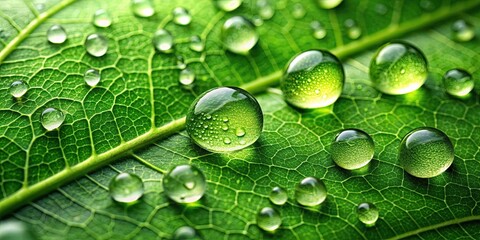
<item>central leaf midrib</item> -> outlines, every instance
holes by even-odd
[[[141,135],[110,150],[101,154],[93,155],[84,161],[70,168],[65,169],[58,173],[31,186],[24,188],[5,198],[0,201],[0,218],[21,206],[57,188],[70,181],[87,173],[95,170],[119,158],[130,154],[135,150],[151,143],[165,138],[184,129],[185,123],[185,116],[159,127],[152,129],[146,133]],[[330,51],[342,59],[346,58],[389,40],[403,35],[410,32],[421,29],[432,24],[448,18],[464,11],[472,9],[480,5],[480,1],[474,1],[451,7],[444,7],[430,14],[426,14],[417,19],[403,23],[399,25],[392,25],[381,31],[363,38],[354,42],[336,48]],[[264,91],[269,87],[277,84],[282,76],[282,71],[276,71],[271,74],[259,78],[239,87],[256,94]],[[74,2],[74,0],[68,0],[67,2]]]

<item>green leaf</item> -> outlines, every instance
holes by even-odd
[[[478,37],[466,44],[452,41],[450,24],[460,16],[480,27],[479,0],[430,2],[434,9],[424,10],[415,1],[346,1],[333,11],[317,8],[315,1],[300,1],[308,13],[300,19],[292,18],[293,1],[271,1],[275,8],[275,15],[257,28],[261,40],[248,56],[240,56],[225,51],[219,38],[220,26],[232,15],[257,16],[256,1],[244,1],[242,7],[232,13],[220,12],[210,0],[155,1],[156,14],[149,18],[136,18],[129,9],[130,0],[81,0],[47,1],[6,1],[0,5],[0,70],[2,81],[0,92],[0,218],[22,220],[43,239],[113,239],[134,238],[141,239],[170,238],[175,229],[184,225],[194,226],[205,239],[225,238],[312,239],[374,239],[414,237],[434,239],[480,238],[478,231],[480,191],[480,133],[480,100],[477,93],[466,99],[453,98],[444,92],[440,78],[447,69],[463,67],[480,80],[480,42]],[[196,147],[182,130],[188,105],[203,91],[222,85],[240,86],[256,94],[265,115],[264,133],[255,145],[241,151],[223,154],[212,154]],[[288,60],[297,53],[312,48],[329,49],[344,61],[347,83],[342,96],[332,107],[307,111],[295,109],[286,104],[275,87]],[[376,46],[401,37],[422,49],[429,61],[430,76],[424,87],[408,95],[392,96],[380,94],[372,87],[368,77],[368,66]],[[454,143],[456,156],[452,167],[440,176],[429,179],[414,178],[403,171],[397,161],[398,146],[403,135],[418,126],[431,126],[444,130]],[[371,134],[376,144],[374,159],[363,172],[352,172],[339,169],[329,157],[329,146],[337,131],[351,127],[360,128]],[[164,173],[174,166],[183,163],[192,163],[204,172],[208,180],[208,191],[198,204],[186,206],[170,202],[163,192],[161,181]],[[114,203],[108,193],[109,180],[119,172],[134,172],[144,180],[146,193],[136,205],[125,206]],[[255,225],[255,213],[264,206],[271,206],[267,196],[274,185],[288,189],[288,204],[277,208],[284,222],[275,234],[264,233]],[[328,199],[319,208],[307,209],[298,205],[293,198],[293,187],[306,175],[322,178],[328,189]],[[83,44],[87,34],[100,32],[109,38],[109,51],[105,57],[95,58],[86,53]],[[174,55],[154,52],[150,39],[157,28],[165,28],[174,34],[176,43]],[[48,107],[55,107],[65,111],[66,119],[59,131],[45,132],[39,121],[41,112]],[[175,55],[181,55],[196,73],[197,83],[193,91],[179,87]],[[355,206],[364,201],[374,202],[381,212],[375,227],[367,228],[356,217]],[[57,23],[66,28],[69,38],[63,45],[51,45],[46,40],[46,29]],[[171,10],[178,6],[188,7],[194,21],[188,26],[177,26],[171,22]],[[15,79],[22,79],[31,86],[27,94],[20,102],[10,97],[7,86]],[[105,8],[115,20],[110,28],[103,29],[91,25],[93,11]],[[363,32],[359,40],[350,40],[346,35],[343,23],[348,18],[356,19]],[[90,88],[83,81],[83,73],[90,68],[97,68],[103,77],[98,87]],[[327,29],[327,38],[317,41],[311,34],[310,23],[318,19]],[[192,35],[199,35],[206,41],[206,52],[199,53],[190,50],[188,42]],[[384,15],[377,13],[379,3],[388,9]]]

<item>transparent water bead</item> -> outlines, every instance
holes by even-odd
[[[136,16],[141,17],[149,17],[155,14],[155,10],[151,1],[152,0],[132,0],[131,3],[131,9]]]
[[[302,180],[295,188],[295,198],[298,203],[302,205],[311,207],[316,206],[322,203],[326,199],[327,195],[327,190],[325,184],[320,179],[313,177],[307,177]]]
[[[95,87],[99,82],[101,80],[101,76],[99,72],[97,70],[93,69],[89,69],[84,73],[84,77],[85,83],[91,87]]]
[[[370,78],[376,88],[383,93],[394,95],[405,94],[416,90],[422,86],[426,79],[428,74],[428,66],[427,61],[423,53],[417,47],[405,42],[397,41],[395,42],[388,43],[379,48],[373,57],[370,64]]]
[[[472,40],[475,36],[475,30],[473,25],[469,22],[465,20],[461,19],[459,19],[452,24],[452,29],[453,37],[456,41],[461,42],[466,42]]]
[[[310,50],[299,54],[292,58],[289,62],[281,82],[281,87],[286,101],[296,107],[305,109],[325,107],[334,103],[340,97],[344,84],[345,78],[343,66],[336,56],[325,50]]]
[[[465,70],[457,68],[453,69],[447,71],[443,77],[443,81],[447,92],[448,93],[454,96],[463,97],[470,93],[474,86],[474,81],[471,74]]]
[[[179,55],[177,55],[176,58],[176,63],[178,68],[181,69],[185,69],[187,65],[186,64],[183,56]]]
[[[243,17],[239,16],[235,16],[230,18],[226,21],[222,27],[221,32],[221,38],[224,46],[230,51],[234,53],[246,55],[256,44],[259,38],[254,25],[247,19]]]
[[[196,52],[201,52],[203,51],[205,47],[205,43],[203,41],[198,35],[195,35],[190,38],[190,46],[189,44],[190,49]]]
[[[363,131],[358,129],[345,129],[338,133],[335,138],[331,146],[331,154],[332,158],[337,165],[345,169],[349,170],[358,169],[368,164],[371,160],[374,154],[374,144],[373,140],[370,135]]]
[[[404,170],[415,177],[424,178],[429,178],[437,176],[441,174],[447,170],[453,162],[454,158],[454,147],[447,135],[438,129],[429,127],[421,127],[413,130],[406,135],[400,143],[399,156],[399,161]]]
[[[185,86],[189,86],[193,85],[193,84],[195,80],[195,73],[191,70],[188,68],[186,68],[182,70],[179,75],[179,81],[181,85]]]
[[[336,7],[342,3],[344,1],[342,0],[317,0],[318,5],[322,8],[325,9],[332,9]]]
[[[93,23],[95,26],[104,28],[108,27],[112,24],[112,20],[108,12],[104,9],[100,9],[96,11],[95,10],[93,21]]]
[[[304,4],[299,3],[295,3],[293,6],[292,13],[293,18],[298,19],[300,19],[304,17],[306,13],[306,11],[303,5]]]
[[[126,173],[120,173],[113,178],[110,182],[109,187],[110,194],[113,200],[124,203],[130,203],[135,201],[139,199],[143,195],[144,191],[144,187],[143,182],[141,178],[134,174]]]
[[[216,4],[217,7],[224,11],[228,12],[232,11],[236,9],[242,4],[242,0],[213,0]]]
[[[48,131],[51,131],[59,128],[63,123],[65,119],[65,116],[63,112],[55,108],[47,108],[42,112],[41,117],[41,122],[42,126]]]
[[[310,23],[310,26],[312,30],[313,37],[317,39],[323,39],[327,35],[327,31],[326,30],[320,22],[315,20]]]
[[[173,239],[176,240],[200,240],[202,239],[199,235],[195,229],[189,226],[182,226],[175,230],[175,231],[173,234]]]
[[[10,84],[10,86],[9,90],[11,95],[16,98],[20,98],[24,96],[28,90],[28,86],[29,87],[27,83],[21,80],[16,80]]]
[[[173,37],[170,32],[164,29],[158,29],[154,34],[152,41],[152,42],[154,46],[158,51],[167,53],[172,51],[174,38]]]
[[[0,239],[3,240],[36,240],[37,238],[31,229],[24,223],[20,221],[14,220],[4,220],[0,222]]]
[[[272,18],[275,13],[275,9],[274,8],[268,0],[257,0],[257,6],[258,12],[260,16],[263,20],[267,20]]]
[[[277,187],[272,188],[272,190],[269,196],[270,201],[274,204],[277,205],[284,205],[288,199],[288,196],[286,191],[282,188],[277,186]]]
[[[264,207],[258,212],[257,217],[257,226],[266,231],[275,231],[281,225],[282,221],[280,214],[274,209],[269,207]]]
[[[179,165],[170,170],[163,178],[163,186],[165,193],[169,198],[178,203],[191,203],[197,201],[204,195],[206,188],[206,181],[205,177],[201,171],[197,167],[190,165]]]
[[[223,152],[239,150],[244,148],[254,143],[260,136],[263,126],[263,113],[258,103],[254,97],[247,92],[239,88],[233,87],[218,87],[205,92],[198,97],[192,104],[188,112],[186,122],[186,129],[193,142],[199,146],[209,151],[216,152]]]
[[[182,7],[177,7],[172,10],[173,20],[173,22],[177,24],[178,25],[183,25],[181,26],[189,25],[191,21],[192,18],[188,10]]]
[[[107,38],[100,34],[96,33],[87,36],[87,38],[85,42],[85,48],[87,52],[91,55],[95,57],[99,57],[103,56],[107,53],[108,47],[108,42]]]
[[[347,36],[351,39],[357,39],[361,36],[362,32],[361,28],[360,28],[355,20],[351,19],[347,19],[344,23],[345,26],[347,31]]]
[[[67,34],[64,28],[60,25],[52,25],[47,31],[47,40],[51,43],[55,44],[59,44],[64,43],[67,39]]]
[[[379,216],[379,212],[377,208],[374,204],[365,202],[358,205],[357,210],[358,217],[360,221],[368,226],[373,226],[377,220]]]

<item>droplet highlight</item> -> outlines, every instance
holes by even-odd
[[[452,31],[453,37],[456,41],[461,42],[466,42],[472,40],[475,36],[475,30],[473,25],[469,22],[465,20],[461,19],[455,21],[452,25]]]
[[[3,240],[36,240],[37,238],[31,228],[30,228],[24,223],[20,221],[14,220],[3,220],[0,224],[0,239]]]
[[[218,8],[219,8],[224,11],[228,12],[233,11],[239,7],[242,3],[242,0],[213,0]]]
[[[257,7],[258,13],[263,20],[268,20],[272,18],[275,13],[275,9],[274,8],[268,0],[258,0],[256,6],[257,4]]]
[[[336,7],[342,3],[344,1],[342,0],[317,0],[318,5],[322,8],[325,9],[332,9]]]
[[[182,70],[179,75],[179,81],[181,85],[186,86],[192,86],[195,80],[195,75],[193,71],[188,68],[186,68]]]
[[[48,131],[51,131],[59,128],[63,123],[65,119],[65,116],[63,112],[55,108],[47,108],[42,112],[41,117],[41,122],[42,126]]]
[[[338,133],[335,138],[331,146],[331,156],[335,163],[339,166],[345,169],[349,170],[358,169],[366,165],[370,162],[373,157],[374,153],[374,144],[373,140],[370,135],[363,131],[358,129],[345,129]]]
[[[173,45],[173,41],[174,39],[170,32],[164,29],[158,29],[154,34],[152,41],[153,44],[156,49],[161,52],[168,53],[172,51]]]
[[[326,34],[327,36],[327,32],[326,30],[320,22],[315,20],[310,23],[310,26],[312,30],[312,34],[314,38],[319,39],[319,40],[325,38]]]
[[[295,3],[292,8],[292,14],[293,18],[298,19],[300,19],[304,17],[306,13],[306,11],[304,7],[301,3]]]
[[[189,25],[191,21],[192,18],[188,10],[182,7],[177,7],[172,10],[173,20],[173,22],[177,24],[178,25],[183,25],[181,26]]]
[[[353,40],[360,38],[362,31],[355,20],[351,19],[347,19],[344,23],[344,24],[346,28],[346,32],[348,37]]]
[[[255,46],[258,40],[258,35],[256,31],[255,26],[247,19],[243,17],[239,16],[234,16],[226,21],[222,27],[221,32],[221,38],[224,46],[230,51],[234,53],[245,55]]]
[[[205,47],[205,43],[203,41],[198,35],[195,35],[190,38],[190,46],[189,44],[190,49],[196,52],[201,52],[203,51]]]
[[[204,194],[206,189],[206,181],[205,177],[201,171],[197,167],[190,165],[179,165],[170,170],[163,178],[163,185],[164,191],[167,196],[174,201],[178,203],[190,203],[198,201]]]
[[[93,20],[93,24],[98,27],[104,28],[108,27],[112,24],[112,20],[109,14],[106,10],[102,9],[98,9],[100,10],[95,11]]]
[[[109,188],[110,195],[112,199],[118,202],[125,203],[129,203],[137,201],[143,195],[144,191],[144,186],[143,182],[141,178],[134,174],[128,173],[121,173],[117,175],[110,181]]]
[[[139,17],[149,17],[155,14],[155,10],[151,1],[152,0],[132,0],[131,3],[131,9],[134,14]]]

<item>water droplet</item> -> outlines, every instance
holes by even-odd
[[[282,222],[280,214],[274,209],[269,207],[264,207],[258,212],[257,217],[257,226],[266,231],[275,231],[280,226]]]
[[[20,221],[14,220],[5,220],[1,222],[0,223],[0,239],[3,240],[33,240],[37,239],[37,238],[31,229],[24,223]]]
[[[224,138],[224,143],[227,144],[231,144],[231,139],[227,137],[228,138]]]
[[[258,27],[263,25],[264,21],[260,16],[256,15],[255,14],[252,18],[252,22],[254,25],[254,26]]]
[[[472,24],[469,22],[465,20],[461,19],[459,19],[452,24],[452,29],[453,37],[456,41],[461,42],[466,42],[472,40],[475,36],[475,30]]]
[[[436,7],[434,3],[432,1],[428,0],[421,0],[419,3],[420,7],[424,10],[427,11],[431,11],[435,9]]]
[[[155,10],[151,1],[149,0],[132,0],[131,3],[131,8],[133,12],[136,16],[143,17],[149,17],[155,14]]]
[[[143,195],[144,191],[144,187],[143,182],[141,178],[134,174],[126,173],[120,173],[113,178],[110,182],[109,187],[110,195],[115,201],[124,203],[128,203],[133,202],[139,199]]]
[[[173,20],[173,22],[177,24],[178,25],[182,25],[184,26],[190,24],[191,20],[191,16],[188,10],[182,7],[177,7],[172,10]]]
[[[281,81],[281,87],[286,101],[296,107],[301,108],[315,108],[324,107],[333,104],[339,97],[342,91],[345,77],[343,67],[341,63],[336,56],[325,50],[310,50],[299,54],[291,59]],[[314,91],[320,89],[320,94]]]
[[[373,57],[370,64],[370,78],[376,88],[383,93],[394,95],[405,94],[416,90],[422,86],[426,79],[428,74],[427,61],[423,53],[417,47],[405,42],[398,41],[394,42],[388,43],[379,48]],[[402,69],[404,72],[402,75]]]
[[[474,81],[471,74],[465,70],[457,68],[456,69],[452,69],[446,72],[444,76],[443,75],[443,80],[447,93],[451,94],[451,95],[460,97],[465,96],[470,93],[474,86]]]
[[[62,26],[58,25],[53,25],[48,29],[47,34],[47,38],[50,43],[56,44],[60,44],[65,42],[67,38],[67,34],[65,30]]]
[[[108,27],[112,24],[112,20],[109,14],[106,10],[102,9],[98,9],[94,14],[93,23],[95,26],[104,28]]]
[[[189,226],[182,226],[175,230],[173,237],[174,240],[200,240],[202,239],[199,235],[195,229]]]
[[[306,11],[304,7],[301,3],[295,3],[293,6],[292,12],[292,16],[296,19],[300,19],[304,17],[306,13]]]
[[[181,85],[186,86],[192,86],[195,80],[195,76],[194,72],[189,69],[190,68],[186,68],[182,70],[179,75],[179,81]]]
[[[310,23],[310,27],[311,27],[314,38],[319,39],[324,39],[327,33],[326,29],[324,28],[320,22],[315,20]]]
[[[351,39],[357,39],[361,36],[362,32],[361,28],[360,28],[355,20],[351,19],[347,19],[344,24],[347,29],[347,36]]]
[[[341,4],[343,0],[317,0],[318,5],[322,8],[325,9],[332,9],[336,7]]]
[[[209,151],[216,152],[222,152],[240,150],[254,143],[260,136],[263,126],[263,114],[259,105],[255,98],[245,91],[241,89],[233,87],[218,87],[210,90],[200,95],[192,104],[187,115],[186,126],[187,131],[193,141],[199,146]],[[223,129],[226,124],[224,116],[228,116],[228,121],[230,126],[236,129],[240,128],[249,133],[243,137],[243,145],[235,140],[238,138],[235,131],[225,131],[215,126],[222,126]],[[218,115],[217,120],[211,120],[207,123],[213,127],[205,129],[199,125],[205,114]],[[218,136],[218,138],[213,139],[209,142],[195,135],[201,135],[200,130],[205,130],[206,133],[212,136]],[[225,144],[224,139],[227,138],[231,140],[231,144]]]
[[[174,43],[173,42],[173,37],[170,32],[164,29],[158,29],[154,34],[152,41],[154,46],[158,51],[167,53],[171,51]]]
[[[95,34],[90,34],[87,38],[85,42],[85,48],[87,52],[91,55],[95,57],[99,57],[103,56],[107,53],[108,47],[108,42],[107,38],[100,34],[94,33]]]
[[[387,6],[381,3],[377,3],[379,4],[375,4],[375,12],[376,12],[381,15],[385,15],[388,11],[388,10]]]
[[[84,74],[84,79],[87,85],[92,86],[90,87],[95,87],[99,82],[101,78],[101,76],[99,72],[97,70],[93,69],[88,69]]]
[[[191,50],[198,52],[202,52],[204,50],[205,46],[205,44],[199,36],[195,35],[190,38],[190,44],[189,46]]]
[[[41,123],[44,128],[48,131],[51,131],[60,127],[63,123],[65,119],[65,116],[63,112],[55,108],[47,108],[42,112],[41,117]]]
[[[325,184],[320,179],[313,177],[307,177],[302,180],[296,187],[295,192],[295,198],[298,203],[302,205],[311,207],[316,206],[322,203],[326,199],[327,195],[327,190]]]
[[[12,82],[9,89],[11,95],[16,98],[20,98],[24,96],[28,89],[28,84],[25,82],[21,80],[17,80],[13,82]]]
[[[163,182],[163,186],[165,194],[171,199],[176,202],[181,203],[191,203],[197,201],[204,195],[206,188],[206,181],[205,177],[201,171],[197,167],[190,165],[180,165],[175,167],[167,173],[164,177]]]
[[[236,133],[235,131],[237,137],[241,137],[245,136],[246,133],[244,128],[240,127],[236,129]]]
[[[359,220],[368,226],[373,226],[377,220],[379,216],[379,213],[377,208],[374,204],[365,202],[358,205],[357,212]]]
[[[177,67],[180,69],[184,69],[186,68],[186,64],[184,59],[183,56],[179,55],[176,56],[177,61],[176,64],[177,62]]]
[[[263,20],[267,20],[272,18],[275,12],[275,10],[270,3],[266,0],[258,0],[256,5],[257,5],[258,12],[260,16]]]
[[[374,154],[374,143],[372,138],[365,132],[361,130],[357,129],[345,129],[336,135],[334,141],[331,146],[331,154],[332,158],[337,165],[345,169],[350,170],[357,169],[362,167],[368,164],[372,158]]]
[[[415,177],[424,178],[429,178],[437,176],[446,171],[453,162],[454,158],[454,148],[450,140],[446,134],[437,129],[429,127],[421,127],[410,131],[401,141],[399,153],[399,161],[404,170]]]
[[[246,55],[250,50],[254,47],[258,40],[258,35],[253,24],[245,18],[240,16],[234,16],[226,21],[222,27],[221,32],[221,36],[224,46],[233,53],[242,54]]]
[[[216,2],[217,7],[224,11],[228,12],[232,11],[236,9],[242,4],[242,0],[214,0],[215,4]]]
[[[283,188],[279,187],[274,187],[271,192],[269,196],[270,201],[274,204],[279,205],[284,205],[288,199],[288,197],[287,193]]]

